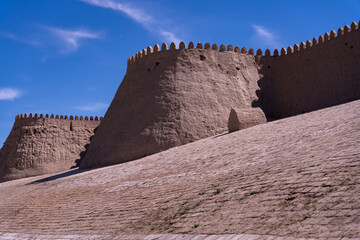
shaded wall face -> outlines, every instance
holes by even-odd
[[[180,50],[166,50],[150,54],[128,65],[127,73],[93,139],[86,155],[82,161],[80,167],[85,168],[108,165],[128,161],[181,145],[226,131],[228,117],[232,107],[244,107],[251,108],[251,102],[257,100],[256,91],[258,87],[257,83],[259,79],[258,66],[253,55],[248,55],[231,52],[221,52],[209,50],[187,49]]]
[[[261,104],[268,117],[277,119],[315,110],[351,101],[360,98],[360,31],[356,30],[318,44],[304,50],[283,56],[273,57],[262,57],[260,63],[262,67],[260,71],[264,77],[258,82],[261,89]]]
[[[13,127],[0,152],[0,181],[10,180],[20,178],[62,171],[69,169],[76,165],[76,160],[80,158],[80,153],[86,150],[86,145],[90,143],[90,139],[99,123],[99,121],[73,120],[42,118],[21,118],[16,120]]]

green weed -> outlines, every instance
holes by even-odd
[[[224,189],[219,188],[218,187],[214,193],[214,195],[216,195],[224,191],[222,190]]]

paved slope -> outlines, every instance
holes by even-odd
[[[12,232],[34,234],[89,234],[102,235],[176,233],[199,234],[247,234],[304,237],[360,237],[360,114],[360,100],[350,103],[257,126],[236,132],[212,137],[123,164],[82,172],[77,170],[48,178],[44,176],[7,182],[0,184],[0,232]]]
[[[10,233],[0,233],[0,240],[30,240],[70,240],[68,239],[85,240],[93,239],[102,240],[156,240],[265,240],[306,240],[304,238],[284,237],[265,235],[241,234],[223,234],[217,235],[195,234],[155,234],[143,235],[139,234],[129,235],[48,235],[32,234]],[[348,238],[344,237],[340,240],[358,240],[358,238]],[[321,238],[305,238],[309,240],[318,240]],[[332,238],[335,240],[341,239],[340,238]]]

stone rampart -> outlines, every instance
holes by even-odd
[[[77,164],[76,162],[85,151],[96,128],[100,122],[98,117],[67,116],[35,114],[22,114],[16,116],[14,125],[0,152],[0,182],[20,178],[62,171],[69,169]]]

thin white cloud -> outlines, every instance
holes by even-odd
[[[10,88],[0,88],[0,100],[14,100],[14,99],[19,97],[21,94],[21,92],[19,90]]]
[[[103,38],[103,32],[95,32],[83,29],[65,29],[49,26],[39,25],[35,25],[45,32],[37,32],[34,34],[20,35],[7,32],[0,31],[0,37],[8,38],[12,40],[30,45],[36,46],[43,49],[56,47],[60,53],[64,54],[71,53],[77,50],[85,40],[94,39],[99,39]],[[47,55],[43,57],[45,61],[48,57]]]
[[[114,0],[78,0],[98,7],[111,9],[125,14],[129,17],[143,26],[147,31],[152,32],[156,31],[159,36],[165,41],[179,43],[181,40],[176,36],[174,32],[170,32],[169,30],[165,30],[160,28],[154,30],[154,26],[161,25],[161,21],[158,20],[154,17],[146,13],[141,8],[137,8],[127,4],[120,3]]]
[[[43,27],[46,29],[54,36],[58,38],[64,45],[62,49],[61,50],[62,53],[67,53],[76,51],[80,46],[80,44],[83,40],[88,39],[98,39],[102,38],[102,34],[93,32],[86,30],[83,29],[69,30],[59,28],[51,27]]]
[[[111,0],[79,0],[81,1],[92,5],[111,9],[117,11],[123,12],[124,13],[134,20],[142,24],[144,24],[148,22],[153,20],[154,19],[150,16],[146,14],[140,9],[132,7],[130,5],[119,3],[115,1]]]
[[[18,40],[18,38],[15,34],[9,33],[3,33],[3,36],[10,39],[14,40]]]
[[[271,40],[275,38],[274,37],[273,34],[268,31],[263,27],[258,25],[253,25],[253,27],[258,35],[267,39],[267,40]]]
[[[253,29],[255,30],[255,36],[252,38],[257,38],[257,41],[261,42],[264,45],[273,48],[277,48],[282,46],[279,43],[276,35],[264,27],[259,25],[253,25]]]
[[[182,41],[180,39],[176,37],[174,33],[168,31],[160,30],[160,33],[164,38],[167,42],[175,42],[173,43],[178,44]]]
[[[2,32],[1,30],[0,35],[0,36],[5,38],[13,40],[19,42],[31,45],[38,46],[41,44],[38,41],[32,40],[28,38],[22,37],[20,37],[12,33],[6,32]]]
[[[97,103],[88,105],[81,106],[77,106],[76,109],[83,111],[96,112],[104,109],[108,107],[109,106],[108,104],[100,103]]]

